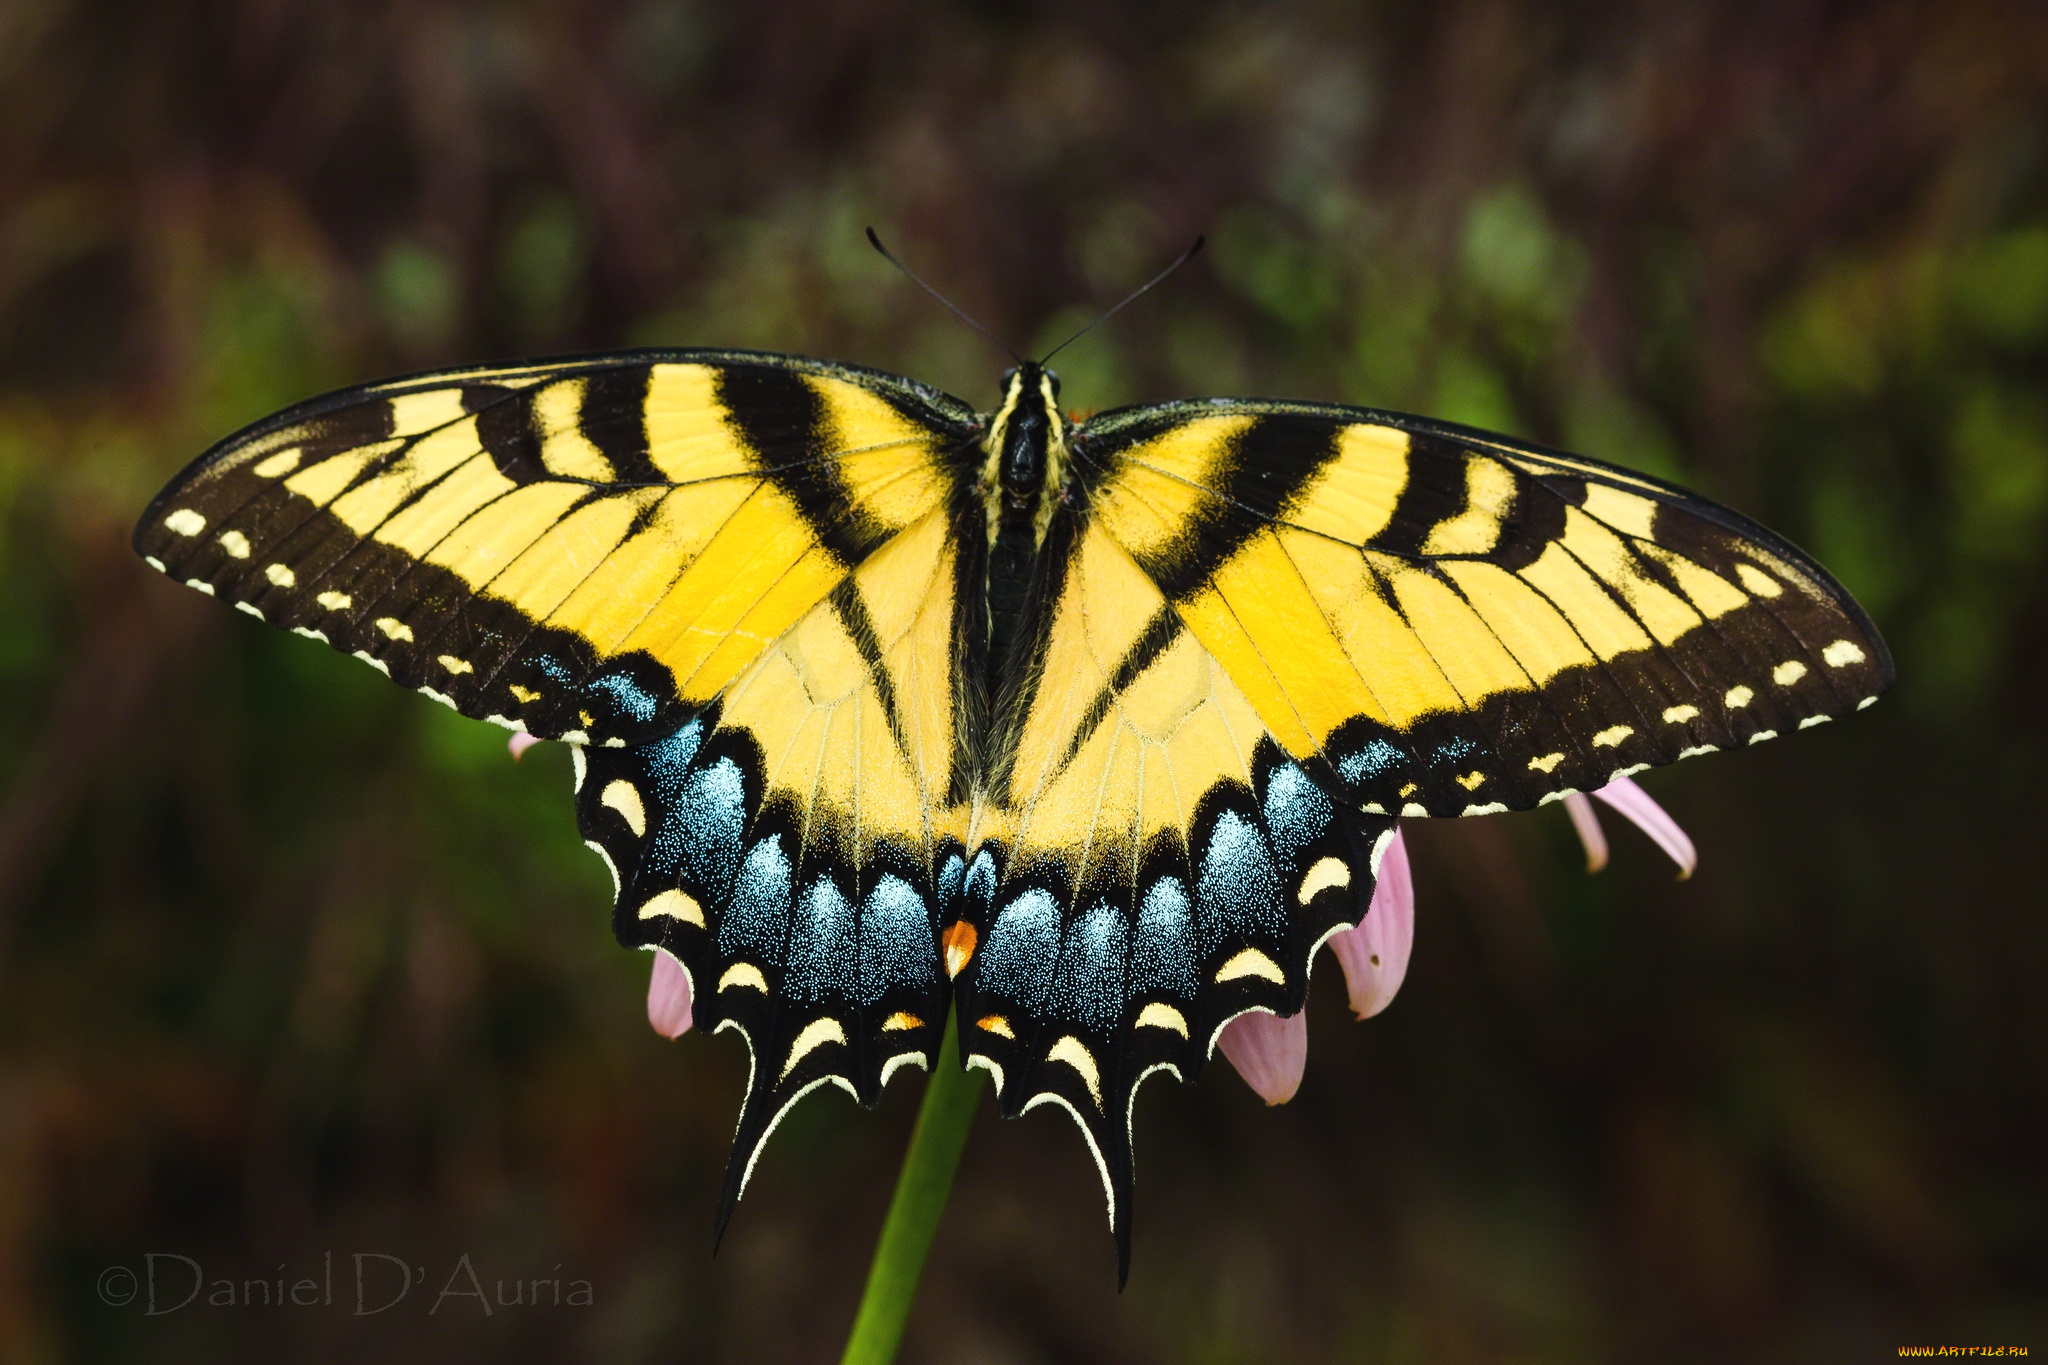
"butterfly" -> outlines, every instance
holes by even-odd
[[[1885,643],[1855,601],[1811,559],[1754,522],[1657,479],[1477,430],[1363,407],[1199,399],[1071,417],[1043,365],[1019,363],[990,413],[907,378],[790,355],[677,349],[432,373],[313,399],[227,438],[176,477],[141,517],[134,544],[153,567],[256,618],[333,646],[465,715],[572,746],[579,828],[614,876],[619,941],[672,952],[690,976],[697,1027],[739,1034],[751,1063],[718,1221],[722,1229],[777,1121],[813,1088],[834,1083],[869,1107],[899,1068],[932,1066],[950,1008],[966,1065],[990,1073],[1005,1117],[1048,1103],[1073,1116],[1100,1171],[1121,1263],[1128,1266],[1135,1094],[1157,1072],[1192,1081],[1235,1016],[1302,1009],[1317,949],[1363,915],[1397,819],[1526,810],[1660,763],[1756,743],[1869,705],[1893,678]]]

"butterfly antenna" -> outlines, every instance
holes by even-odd
[[[1160,283],[1199,253],[1205,242],[1205,236],[1198,236],[1193,244],[1178,258],[1153,278],[1106,312],[1053,348],[1038,363],[1045,366],[1059,352],[1093,330]]]
[[[888,251],[879,238],[872,226],[866,229],[867,240],[879,254],[931,297],[1021,365],[1025,363],[1022,357],[998,339],[986,328],[946,298]]]

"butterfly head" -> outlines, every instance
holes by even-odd
[[[1023,365],[1010,367],[1004,371],[1000,381],[1006,397],[1020,384],[1030,384],[1035,387],[1035,381],[1029,376],[1036,375],[1049,383],[1052,397],[1056,400],[1060,392],[1061,382],[1057,374],[1037,362],[1027,362]]]

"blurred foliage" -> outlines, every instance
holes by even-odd
[[[1119,1298],[1093,1170],[1061,1115],[980,1121],[905,1353],[916,1360],[1862,1360],[1909,1341],[2048,1343],[2048,919],[2041,914],[2048,642],[2048,23],[2021,3],[1623,7],[1537,4],[907,6],[852,0],[735,9],[687,0],[379,5],[13,0],[0,10],[0,997],[0,1360],[421,1359],[825,1359],[846,1327],[917,1096],[904,1084],[871,1116],[824,1095],[779,1129],[717,1260],[708,1229],[745,1062],[732,1039],[657,1040],[641,1020],[645,963],[610,942],[605,874],[577,843],[560,752],[506,761],[500,736],[144,573],[125,547],[130,522],[167,475],[229,430],[322,389],[436,364],[631,344],[757,345],[906,371],[985,404],[1003,361],[865,248],[865,223],[1001,336],[1049,346],[1206,231],[1198,264],[1059,358],[1068,402],[1085,409],[1205,392],[1349,400],[1490,426],[1686,480],[1812,548],[1874,612],[1899,654],[1896,696],[1853,721],[1648,779],[1701,843],[1702,873],[1679,887],[1640,840],[1588,880],[1557,811],[1415,830],[1423,918],[1414,971],[1393,1011],[1361,1027],[1327,994],[1312,999],[1314,1058],[1299,1099],[1268,1112],[1222,1067],[1192,1089],[1146,1092],[1134,1280]],[[316,1273],[324,1253],[388,1252],[429,1270],[397,1310],[194,1308],[155,1318],[102,1300],[101,1271],[176,1252],[234,1279]],[[463,1253],[484,1279],[588,1278],[591,1308],[425,1311]]]

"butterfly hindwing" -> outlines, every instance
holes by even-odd
[[[944,504],[954,480],[948,464],[972,415],[952,400],[897,378],[780,356],[676,351],[442,373],[345,392],[299,406],[221,443],[167,486],[137,526],[137,550],[165,572],[261,618],[328,642],[470,716],[573,742],[634,743],[672,732],[895,533]]]
[[[697,1027],[738,1031],[749,1049],[751,1070],[721,1210],[721,1227],[781,1114],[811,1089],[833,1082],[871,1107],[891,1074],[906,1063],[928,1068],[938,1051],[949,994],[938,960],[939,904],[933,869],[959,852],[945,817],[955,738],[951,703],[955,569],[949,518],[932,512],[878,549],[756,660],[709,708],[660,741],[621,749],[579,749],[578,822],[619,879],[615,926],[622,943],[670,950],[690,974]]]
[[[1891,680],[1884,643],[1848,594],[1797,550],[1737,514],[1645,477],[1474,431],[1366,410],[1219,402],[1132,410],[1091,423],[1075,440],[1096,523],[1128,551],[1247,696],[1287,753],[1370,814],[1453,815],[1526,808],[1655,764],[1757,741],[1867,705]]]
[[[1363,914],[1392,820],[1361,815],[1332,800],[1273,742],[1254,708],[1123,549],[1105,533],[1061,517],[1047,543],[1057,592],[1041,594],[1026,628],[1028,668],[1014,678],[1005,712],[1019,718],[977,829],[957,903],[977,945],[957,979],[964,1057],[993,1074],[1005,1115],[1056,1102],[1080,1123],[1099,1168],[1120,1253],[1127,1261],[1132,1173],[1130,1130],[1136,1088],[1156,1070],[1192,1080],[1208,1057],[1225,1022],[1250,1008],[1290,1015],[1303,1007],[1311,958],[1324,939]]]

